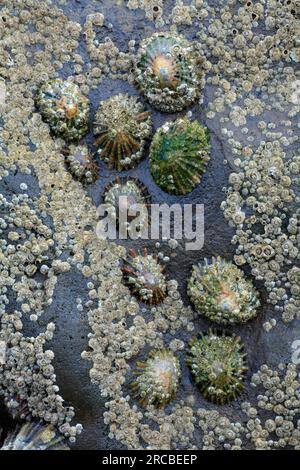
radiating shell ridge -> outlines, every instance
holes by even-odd
[[[162,32],[164,33],[157,33],[150,37],[142,41],[135,64],[135,78],[137,85],[141,92],[154,107],[163,112],[173,113],[179,112],[193,104],[200,96],[203,85],[203,69],[201,63],[201,58],[194,45],[183,36],[172,33]]]
[[[199,385],[201,392],[206,399],[217,404],[222,405],[236,399],[242,392],[244,388],[244,382],[247,369],[246,358],[240,338],[237,336],[231,336],[210,331],[199,339],[193,340],[190,346],[189,356],[187,362],[190,367],[196,383]]]
[[[123,94],[119,94],[102,103],[96,115],[94,126],[94,132],[97,137],[96,144],[100,158],[107,163],[109,168],[121,171],[134,167],[142,158],[144,154],[145,146],[152,133],[152,121],[150,113],[146,111],[143,106],[136,97],[132,97]]]
[[[208,130],[196,121],[191,121],[186,117],[167,123],[156,132],[150,150],[150,167],[151,173],[155,181],[165,192],[176,195],[181,195],[189,193],[201,182],[202,175],[206,171],[207,163],[210,158],[210,147]]]
[[[26,423],[21,428],[17,428],[15,431],[8,435],[1,449],[2,450],[34,450],[32,451],[41,450],[69,450],[69,448],[66,444],[64,437],[51,425],[44,425],[40,423]]]
[[[142,404],[147,405],[153,405],[159,407],[163,407],[171,401],[176,395],[180,382],[181,372],[179,360],[171,350],[164,349],[152,351],[145,362],[138,362],[136,374],[138,375],[136,382],[132,383],[132,387],[135,391],[137,396]]]
[[[97,178],[99,171],[98,165],[90,153],[89,148],[85,145],[81,145],[77,146],[72,144],[66,151],[64,151],[66,163],[72,175],[81,182],[90,184],[94,182]]]
[[[136,217],[134,214],[136,210],[139,214],[140,224],[139,229],[141,230],[147,226],[149,213],[148,208],[150,200],[150,196],[145,185],[140,182],[137,178],[131,178],[129,177],[123,178],[118,177],[105,188],[104,197],[104,203],[110,207],[110,216],[120,224],[120,213],[126,214],[126,218],[129,224]]]
[[[204,264],[200,264],[193,267],[192,275],[188,284],[188,293],[198,313],[219,324],[227,325],[236,324],[243,324],[256,317],[258,308],[260,305],[259,295],[257,291],[250,280],[245,277],[244,272],[232,263],[218,257],[211,260],[211,262],[205,260]]]
[[[79,141],[88,131],[89,112],[90,104],[89,100],[81,93],[79,87],[75,84],[68,81],[64,81],[60,79],[56,79],[48,82],[42,85],[38,92],[36,102],[44,120],[49,124],[50,128],[55,135],[63,138],[68,141]]]
[[[164,268],[158,261],[157,257],[149,254],[145,248],[144,253],[138,253],[131,249],[128,257],[125,261],[124,267],[122,269],[125,285],[127,285],[133,294],[143,302],[150,304],[157,304],[163,301],[167,296],[167,284],[164,272]]]

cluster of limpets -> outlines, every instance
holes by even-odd
[[[244,324],[256,317],[260,306],[260,297],[251,280],[246,278],[244,272],[231,262],[218,257],[209,260],[205,259],[203,263],[193,266],[192,273],[188,283],[188,294],[198,314],[219,325],[228,326],[236,324]],[[245,353],[240,338],[228,333],[210,331],[199,339],[194,339],[191,343],[188,360],[194,378],[205,398],[217,404],[224,404],[237,398],[244,389],[245,374],[247,370]]]
[[[201,57],[194,43],[189,41],[183,36],[169,32],[155,34],[142,42],[134,63],[134,74],[137,87],[151,105],[162,112],[175,113],[189,107],[199,98],[203,87],[203,66]],[[171,194],[179,195],[191,192],[200,181],[209,157],[209,137],[206,129],[197,122],[190,122],[187,117],[167,124],[157,131],[151,149],[151,172],[157,184]],[[135,167],[144,156],[148,142],[152,134],[152,121],[151,114],[137,98],[121,93],[102,102],[95,116],[94,126],[95,144],[99,158],[107,164],[110,170],[124,171]],[[68,142],[79,142],[88,131],[89,117],[89,100],[82,94],[78,85],[68,80],[54,79],[43,84],[38,91],[36,101],[38,109],[54,135]],[[72,174],[82,182],[91,183],[95,180],[98,170],[95,160],[83,146],[68,150],[66,162]]]
[[[135,82],[142,95],[155,108],[166,113],[177,113],[193,105],[200,96],[203,85],[203,66],[201,57],[195,45],[179,34],[163,32],[155,34],[142,41],[134,65]],[[163,191],[176,196],[188,194],[200,183],[210,158],[210,134],[206,127],[186,116],[166,123],[156,131],[150,147],[150,171],[155,182]],[[244,324],[255,317],[260,305],[259,295],[252,283],[236,265],[220,258],[215,258],[193,267],[188,284],[188,294],[198,314],[220,325]],[[110,170],[123,171],[134,168],[144,156],[153,128],[151,114],[139,100],[126,94],[118,94],[100,103],[94,122],[95,145],[98,157],[106,163]],[[77,144],[88,131],[89,101],[71,81],[53,80],[41,86],[36,100],[40,112],[54,134],[71,143],[65,152],[66,162],[70,171],[78,180],[90,183],[96,179],[98,168],[87,146]],[[210,331],[191,342],[187,362],[194,378],[205,398],[218,404],[223,404],[236,398],[243,390],[245,373],[247,369],[245,357],[240,338],[227,334]],[[181,374],[179,360],[170,349],[153,350],[144,362],[138,362],[133,387],[142,404],[163,407],[174,398],[179,387]],[[154,306],[164,301],[168,295],[168,285],[163,266],[157,257],[147,252],[130,250],[122,268],[124,283],[135,297],[143,303]],[[136,217],[136,209],[142,206],[145,211],[140,215],[138,230],[147,227],[150,197],[146,187],[136,178],[128,177],[124,178],[118,177],[104,189],[103,200],[120,230],[128,230],[132,219]]]
[[[80,181],[84,183],[91,183],[96,179],[98,171],[98,167],[89,150],[88,145],[78,145],[78,142],[87,134],[88,130],[90,111],[90,103],[88,98],[83,95],[77,85],[68,80],[55,79],[47,82],[42,85],[38,91],[36,99],[36,104],[43,118],[48,124],[51,131],[57,137],[63,138],[70,146],[63,148],[62,152],[65,156],[66,164],[73,176]]]

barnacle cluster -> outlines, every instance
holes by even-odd
[[[252,281],[246,278],[242,270],[230,262],[219,257],[214,258],[209,262],[206,258],[203,264],[194,265],[192,275],[188,284],[188,293],[198,313],[219,324],[229,325],[237,323],[244,323],[254,318],[257,314],[257,310],[260,305],[259,295],[252,283]]]
[[[0,450],[4,451],[19,450],[29,450],[33,451],[50,450],[69,450],[62,435],[58,433],[56,429],[51,425],[47,425],[47,426],[37,422],[38,423],[28,423],[24,424],[20,427],[18,427],[6,437],[3,445]]]
[[[210,331],[199,339],[196,339],[191,343],[188,360],[194,378],[205,398],[217,404],[223,404],[235,399],[240,395],[244,388],[245,374],[247,370],[245,355],[241,341],[239,337],[224,334],[220,335],[212,331]]]
[[[74,415],[74,408],[65,406],[63,398],[58,394],[59,388],[56,384],[56,378],[52,362],[55,354],[50,350],[44,350],[45,343],[53,338],[55,326],[52,322],[48,324],[45,331],[36,337],[27,337],[22,334],[23,323],[21,312],[2,313],[0,317],[0,343],[1,347],[0,370],[0,394],[11,415],[18,420],[30,417],[43,420],[57,426],[60,432],[74,441],[82,429],[82,425],[71,426],[70,422]]]
[[[290,364],[286,365],[281,363],[276,370],[265,364],[252,376],[251,384],[257,391],[257,406],[246,401],[242,406],[243,410],[249,418],[246,437],[254,444],[255,449],[262,450],[281,449],[286,447],[290,447],[296,450],[300,450],[300,430],[298,417],[300,410],[299,402],[300,396],[299,388],[300,384],[299,376],[296,364]],[[265,412],[269,412],[267,419],[262,417]]]
[[[104,197],[104,202],[109,210],[112,218],[118,222],[120,230],[120,223],[126,225],[125,230],[132,220],[139,216],[139,222],[137,228],[138,232],[147,226],[148,222],[148,205],[150,200],[150,196],[146,187],[136,178],[118,178],[112,182],[105,188]]]
[[[158,24],[162,24],[164,23],[163,14],[163,8],[165,0],[128,0],[127,3],[127,7],[132,10],[141,9],[145,10],[146,17],[150,20],[151,20],[155,21],[158,26]]]
[[[125,284],[130,288],[131,292],[139,298],[143,302],[151,304],[157,304],[163,301],[167,296],[167,284],[164,272],[164,267],[159,262],[156,256],[149,254],[145,248],[144,253],[138,253],[131,249],[129,255],[125,260],[122,270]]]
[[[165,33],[156,33],[152,36],[142,41],[135,63],[135,78],[137,85],[141,92],[154,107],[164,112],[172,113],[181,111],[194,103],[200,96],[202,85],[202,78],[203,72],[200,57],[193,43],[189,42],[185,37],[177,34],[164,32]]]
[[[109,168],[121,171],[136,166],[143,156],[146,143],[150,136],[152,131],[152,122],[150,113],[145,110],[143,106],[136,97],[132,97],[123,94],[119,94],[101,103],[101,105],[95,117],[94,132],[97,137],[96,144],[100,158],[108,163]]]
[[[165,349],[152,351],[144,362],[140,361],[137,364],[137,369],[136,373],[138,376],[132,387],[143,404],[148,404],[163,407],[174,398],[178,389],[181,373],[179,360],[171,350]]]
[[[88,131],[89,110],[89,100],[80,91],[79,87],[75,84],[71,82],[58,79],[44,83],[39,89],[36,100],[37,105],[44,119],[49,125],[54,134],[63,138],[68,141],[76,141],[81,139]]]
[[[227,416],[223,415],[217,410],[211,410],[203,408],[200,408],[196,411],[199,418],[199,428],[201,429],[203,436],[203,450],[215,450],[219,449],[234,450],[242,450],[245,439],[245,427],[240,421],[231,421]]]
[[[76,145],[72,144],[64,151],[65,157],[66,162],[69,169],[76,179],[86,183],[93,183],[97,177],[98,170],[98,166],[93,158],[87,145]]]
[[[188,117],[180,118],[173,122],[169,122],[163,125],[156,133],[151,144],[150,157],[150,165],[151,173],[156,183],[165,191],[171,194],[180,195],[191,192],[200,182],[210,157],[210,149],[208,129],[203,126],[197,121],[190,121]]]
[[[293,212],[292,205],[299,200],[295,188],[299,180],[300,160],[299,155],[293,155],[288,159],[279,141],[261,143],[256,153],[238,162],[238,167],[241,171],[231,173],[229,180],[230,185],[226,200],[221,204],[225,216],[231,225],[237,229],[232,241],[237,247],[235,261],[238,265],[250,264],[253,276],[264,283],[269,296],[269,302],[275,306],[275,310],[281,313],[284,321],[289,322],[299,315],[298,268],[294,264],[300,259],[299,244],[300,227],[299,222],[299,209]]]
[[[19,189],[20,193],[15,192],[11,197],[0,195],[1,212],[0,223],[0,247],[1,267],[0,306],[4,311],[9,301],[9,291],[13,292],[22,312],[34,320],[41,316],[47,306],[51,305],[57,280],[52,264],[56,259],[55,252],[55,244],[51,227],[46,222],[41,210],[43,202],[38,198],[28,199],[27,186],[24,182]]]

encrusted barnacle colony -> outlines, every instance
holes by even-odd
[[[52,131],[55,135],[63,138],[68,141],[79,141],[88,131],[89,109],[90,104],[89,99],[83,95],[77,85],[68,81],[64,81],[60,79],[55,79],[42,85],[38,92],[36,102],[39,109],[44,119],[49,125]]]
[[[174,398],[179,387],[181,372],[179,360],[171,350],[167,349],[158,350],[152,351],[145,362],[138,362],[136,374],[138,376],[132,387],[135,391],[142,404],[154,405],[159,407],[163,407],[167,404]]]
[[[143,156],[146,143],[150,137],[152,132],[152,121],[150,113],[145,111],[144,107],[138,100],[138,98],[120,94],[101,103],[101,105],[96,115],[94,126],[94,132],[97,137],[96,144],[100,158],[107,163],[110,169],[114,169],[120,171],[134,167],[140,161]]]
[[[247,370],[246,357],[240,338],[234,335],[219,334],[210,330],[207,334],[202,335],[200,339],[193,340],[190,346],[189,356],[187,362],[190,367],[196,383],[199,385],[201,392],[207,400],[217,404],[224,404],[236,399],[240,395],[244,388],[244,384],[245,374]]]
[[[69,148],[63,151],[65,158],[66,163],[70,171],[74,176],[74,177],[83,182],[89,184],[94,182],[97,176],[99,170],[98,166],[96,162],[93,158],[89,150],[88,146],[84,145],[77,146],[72,144]]]
[[[246,323],[257,315],[257,310],[260,305],[259,295],[257,291],[254,287],[251,280],[245,278],[244,272],[232,263],[218,257],[209,261],[205,259],[203,264],[199,264],[193,267],[192,275],[188,284],[188,293],[198,313],[205,316],[210,320],[223,325],[240,324]]]
[[[201,64],[201,58],[194,45],[183,36],[172,33],[165,32],[157,33],[142,41],[135,65],[135,79],[138,87],[147,100],[156,108],[164,112],[174,113],[179,112],[193,104],[199,98],[203,84],[203,72]]]
[[[66,444],[64,437],[51,425],[44,425],[41,423],[27,423],[15,430],[15,431],[8,435],[3,445],[0,450],[31,450],[35,451],[40,450],[69,450],[69,448]]]
[[[121,225],[120,216],[126,217],[125,225],[128,224],[139,215],[139,226],[137,229],[142,230],[148,222],[148,208],[150,200],[150,196],[145,185],[140,182],[137,178],[131,178],[129,177],[123,178],[118,177],[105,188],[104,199],[104,203],[110,207],[110,216]]]
[[[197,121],[190,121],[188,117],[180,118],[173,122],[168,122],[157,131],[152,142],[150,153],[150,165],[151,173],[155,181],[162,189],[168,193],[176,195],[182,195],[191,192],[201,181],[202,176],[206,169],[207,163],[210,158],[210,152],[209,133],[207,128],[203,126]]]
[[[158,261],[157,257],[147,253],[146,248],[143,253],[138,253],[131,249],[128,257],[125,261],[122,270],[124,277],[124,281],[134,295],[138,297],[143,302],[150,304],[157,304],[163,301],[167,296],[167,284],[164,272],[164,267]]]

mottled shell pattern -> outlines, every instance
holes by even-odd
[[[210,157],[210,147],[208,130],[197,121],[190,121],[188,117],[180,118],[173,122],[168,122],[156,132],[150,150],[150,167],[151,173],[155,181],[165,192],[176,195],[181,195],[189,193],[200,183]]]
[[[41,423],[26,423],[8,435],[1,449],[0,450],[31,450],[35,451],[40,450],[69,450],[69,448],[66,444],[65,439],[52,425],[45,425]]]
[[[167,284],[164,272],[164,267],[158,261],[157,257],[147,253],[146,248],[143,253],[138,253],[133,250],[130,250],[129,255],[125,261],[122,270],[124,277],[124,283],[128,286],[132,293],[134,295],[139,298],[142,302],[149,304],[157,304],[163,301],[167,296]]]
[[[181,372],[179,360],[171,350],[167,349],[158,350],[152,351],[145,362],[138,362],[136,373],[138,379],[131,385],[140,401],[144,405],[153,405],[159,407],[163,407],[171,401],[175,396],[179,387]]]
[[[96,115],[94,126],[94,132],[97,137],[96,144],[100,158],[107,163],[109,168],[121,171],[134,167],[140,161],[143,156],[146,143],[150,137],[152,132],[152,121],[150,113],[146,111],[141,103],[139,102],[137,97],[132,97],[123,94],[119,94],[101,103],[101,105]]]
[[[201,90],[203,87],[203,70],[201,64],[201,58],[193,43],[189,42],[185,37],[172,33],[165,32],[161,33],[156,33],[152,36],[142,41],[137,57],[135,65],[135,79],[138,87],[141,92],[154,107],[163,112],[173,113],[179,112],[193,104],[200,96]]]
[[[242,324],[256,317],[258,308],[260,305],[259,293],[254,287],[252,281],[246,278],[243,271],[232,263],[218,257],[209,261],[205,259],[204,264],[200,264],[193,267],[192,275],[188,284],[188,293],[198,313],[219,324],[227,325],[236,324]]]
[[[119,223],[120,223],[119,215],[123,213],[126,217],[129,224],[135,217],[134,212],[138,211],[140,227],[138,228],[141,230],[145,227],[148,221],[148,208],[150,201],[150,196],[146,187],[136,178],[131,178],[129,177],[123,178],[118,177],[105,188],[104,197],[104,203],[110,207],[110,216]],[[143,207],[142,211],[139,210]],[[131,211],[133,211],[131,216]]]
[[[190,367],[196,383],[199,385],[201,392],[206,399],[214,403],[222,405],[236,399],[240,395],[244,388],[245,375],[247,370],[246,357],[239,337],[216,333],[211,330],[200,338],[192,341],[187,362]]]
[[[64,81],[60,79],[56,79],[48,82],[42,85],[38,92],[36,102],[44,120],[49,124],[50,128],[55,135],[63,138],[67,141],[79,141],[88,131],[88,127],[90,103],[88,99],[80,91],[79,87],[75,84],[68,81]]]
[[[68,149],[64,150],[65,160],[68,167],[72,175],[81,182],[89,184],[93,183],[96,179],[99,172],[98,166],[96,162],[93,158],[91,154],[87,145],[79,145],[79,146],[71,144]]]

